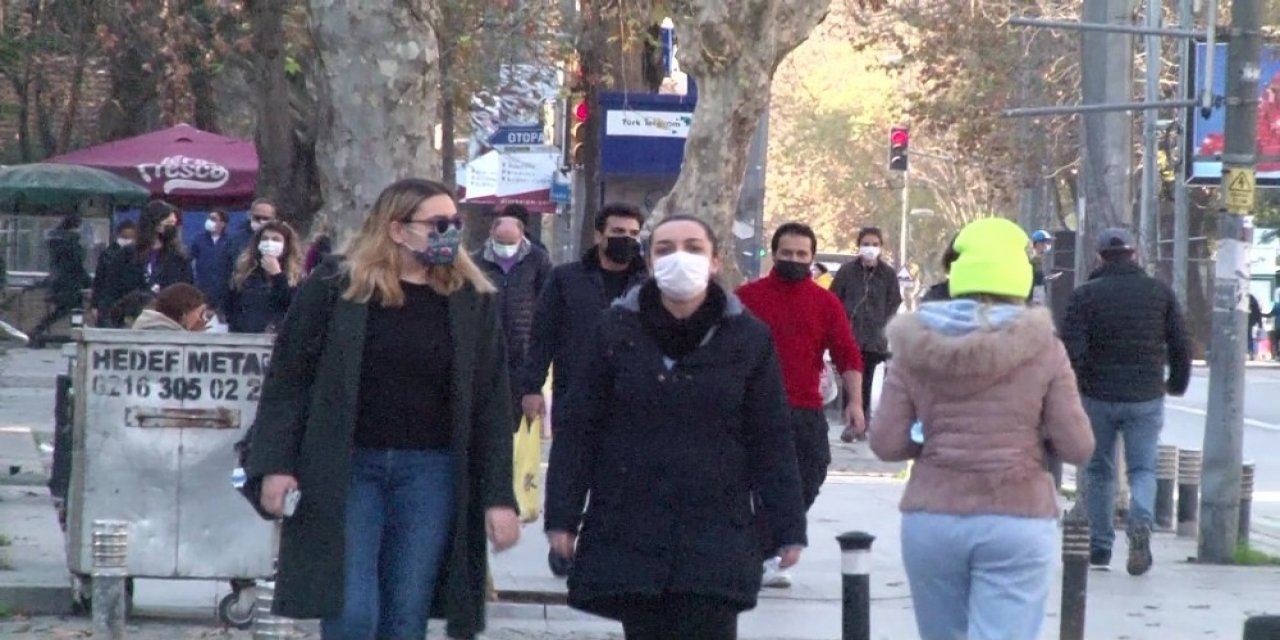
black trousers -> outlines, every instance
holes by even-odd
[[[824,482],[831,460],[829,425],[823,411],[791,407],[790,412],[790,427],[793,433],[802,493],[806,511],[814,504]],[[778,546],[773,542],[765,514],[767,507],[756,496],[754,503],[756,514],[756,529],[762,543],[762,561],[777,556]]]
[[[629,612],[622,618],[625,640],[736,640],[738,611],[727,602],[719,598],[690,594],[664,594],[660,596],[634,598],[628,605]]]

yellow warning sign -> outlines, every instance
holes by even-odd
[[[1250,168],[1231,168],[1226,170],[1223,180],[1225,191],[1225,204],[1229,213],[1240,215],[1246,215],[1252,213],[1254,207],[1256,183],[1254,170]]]

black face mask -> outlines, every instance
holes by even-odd
[[[776,274],[783,280],[793,282],[800,281],[810,276],[810,265],[805,263],[781,260],[776,262],[774,266]]]
[[[178,230],[176,226],[165,226],[162,230],[160,236],[162,240],[167,243],[178,237]]]
[[[638,241],[634,238],[624,236],[622,237],[610,237],[606,239],[606,245],[604,251],[604,255],[613,262],[619,264],[628,264],[638,256],[640,246]]]

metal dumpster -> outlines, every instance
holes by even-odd
[[[71,475],[67,499],[67,566],[83,585],[93,570],[92,537],[95,519],[128,521],[127,575],[139,578],[228,580],[234,591],[218,609],[225,622],[243,627],[252,622],[252,579],[268,579],[273,573],[273,525],[260,519],[231,485],[231,473],[236,464],[233,447],[253,422],[270,351],[271,337],[262,335],[84,329],[78,333],[74,385],[74,413]]]

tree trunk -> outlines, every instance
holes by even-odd
[[[342,235],[358,228],[381,190],[394,180],[409,176],[438,177],[440,161],[433,147],[434,128],[439,111],[438,42],[434,27],[438,13],[434,0],[404,0],[394,3],[383,0],[309,0],[312,33],[320,68],[318,76],[320,120],[317,154],[324,208]]]
[[[733,246],[732,228],[740,198],[750,143],[768,104],[774,71],[787,54],[806,40],[813,29],[825,18],[831,0],[752,0],[737,2],[711,0],[695,3],[682,3],[673,18],[681,41],[679,52],[681,66],[697,83],[698,99],[685,148],[681,172],[672,191],[655,206],[652,216],[656,220],[675,214],[692,214],[710,223],[725,246]],[[742,279],[735,258],[724,259],[720,279],[733,288]]]
[[[439,65],[440,71],[442,102],[440,115],[441,121],[441,148],[442,182],[452,188],[457,190],[457,165],[455,144],[457,116],[457,97],[458,93],[455,89],[456,80],[454,76],[456,52],[457,46],[456,41],[458,33],[449,33],[444,36],[450,41],[441,43]],[[443,24],[453,26],[455,22],[447,17]]]
[[[76,14],[77,28],[73,36],[73,65],[62,126],[58,136],[56,153],[64,153],[70,148],[76,125],[79,120],[80,105],[83,93],[84,77],[88,60],[89,38],[93,37],[89,20],[82,9]]]
[[[290,90],[285,64],[283,18],[287,9],[285,0],[255,0],[249,3],[250,20],[254,30],[253,45],[256,56],[257,99],[258,107],[255,143],[259,157],[258,196],[272,198],[280,208],[282,217],[291,222],[298,222],[298,204],[287,196],[292,193],[292,166],[295,156],[293,113],[290,103]]]

